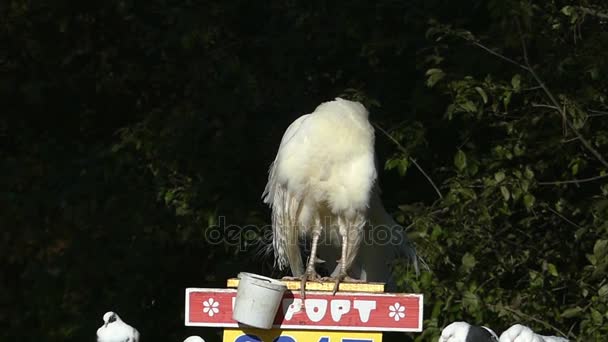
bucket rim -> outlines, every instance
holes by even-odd
[[[278,290],[282,290],[280,289],[286,290],[287,286],[282,282],[276,279],[271,278],[253,273],[245,272],[240,272],[237,276],[239,280],[244,280],[245,278],[255,284],[261,286],[268,288]]]

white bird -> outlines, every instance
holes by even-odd
[[[134,328],[123,321],[121,319],[116,313],[110,311],[104,314],[103,318],[104,324],[97,331],[97,342],[139,342],[139,332]]]
[[[438,342],[498,342],[498,336],[490,329],[483,326],[481,327],[470,324],[466,322],[454,322],[444,328]]]
[[[394,221],[392,217],[387,213],[382,204],[379,194],[380,188],[375,184],[371,200],[369,211],[369,223],[366,227],[365,235],[377,238],[384,234],[395,240],[388,243],[385,241],[363,241],[360,247],[356,258],[351,266],[349,274],[363,281],[370,282],[382,282],[387,283],[387,289],[395,288],[394,280],[391,275],[391,269],[390,265],[397,257],[404,257],[413,261],[417,271],[417,259],[414,249],[406,238],[404,229]],[[338,251],[330,245],[319,245],[319,251],[321,255],[326,261],[324,265],[328,270],[334,269],[330,276],[334,277],[338,276],[340,268],[334,261],[339,258]],[[382,234],[378,230],[383,230]]]
[[[374,130],[368,120],[368,112],[362,104],[338,98],[334,101],[322,103],[313,113],[301,116],[288,127],[283,137],[276,157],[269,170],[269,178],[262,199],[272,208],[273,246],[276,266],[282,270],[289,266],[294,277],[301,277],[302,296],[307,279],[320,279],[315,269],[315,263],[324,261],[316,259],[320,238],[335,248],[340,247],[340,259],[332,277],[335,281],[334,294],[341,279],[353,280],[347,274],[358,254],[364,231],[382,225],[392,226],[394,222],[385,211],[380,200],[374,150]],[[397,249],[412,260],[417,269],[416,252],[412,246],[402,234],[400,246],[383,246],[387,250]],[[311,252],[305,269],[298,244],[303,237],[312,237]]]
[[[442,329],[438,342],[498,342],[498,337],[492,329],[482,326],[481,327],[464,322],[455,322]]]
[[[183,341],[184,342],[205,342],[205,340],[199,336],[190,336]]]
[[[545,336],[534,333],[534,331],[528,327],[520,324],[515,324],[501,334],[499,342],[568,342],[569,340],[565,338],[561,337],[553,336]]]

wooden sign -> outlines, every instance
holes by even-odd
[[[385,288],[385,283],[369,282],[364,283],[360,282],[341,282],[339,285],[339,292],[364,292],[383,293]],[[306,284],[306,291],[333,291],[335,284],[333,281],[308,281]],[[300,290],[301,284],[301,280],[280,280],[288,289],[293,291]],[[227,280],[227,288],[238,288],[239,280],[238,278],[231,278]]]
[[[330,292],[307,291],[305,302],[300,297],[299,292],[287,291],[283,297],[282,304],[275,318],[273,327],[280,329],[315,330],[370,331],[387,331],[418,332],[422,331],[423,303],[423,296],[418,294],[365,293],[349,292],[339,292],[334,295]],[[237,291],[233,289],[219,289],[187,288],[186,293],[185,326],[199,326],[237,328],[239,324],[232,320],[232,312]]]
[[[286,330],[274,329],[270,330],[248,329],[243,330],[226,328],[224,332],[223,342],[382,342],[382,332],[377,332],[327,331],[315,331],[309,330],[305,331],[299,330]]]

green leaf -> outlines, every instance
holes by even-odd
[[[505,201],[508,201],[510,198],[510,193],[508,189],[504,186],[501,186],[500,189],[502,195]]]
[[[480,303],[479,297],[474,293],[470,291],[465,291],[463,295],[462,302],[463,306],[470,312],[474,311],[479,307]]]
[[[526,194],[525,196],[524,194],[523,200],[524,206],[528,209],[529,209],[533,206],[535,202],[535,198],[534,196],[530,194]]]
[[[516,145],[513,150],[515,156],[522,156],[525,152],[525,151],[520,145]]]
[[[598,311],[593,308],[591,310],[591,317],[593,321],[596,326],[601,326],[603,323],[603,315]]]
[[[531,270],[529,271],[530,281],[530,286],[538,288],[543,286],[544,284],[544,279],[540,273],[533,270]]]
[[[472,113],[476,113],[477,111],[477,106],[471,101],[467,101],[459,105],[467,112]]]
[[[409,159],[407,158],[403,158],[399,160],[398,167],[398,171],[401,176],[404,176],[410,164],[409,163]]]
[[[562,13],[567,16],[571,16],[574,10],[575,9],[571,6],[564,6],[561,10]]]
[[[509,91],[507,92],[506,92],[503,98],[503,103],[505,108],[508,108],[509,105],[511,100],[512,94],[513,93]]]
[[[521,189],[525,192],[527,192],[529,188],[530,182],[524,179],[525,180],[521,180],[520,183]]]
[[[434,68],[427,70],[426,74],[427,78],[426,84],[428,87],[432,87],[438,82],[445,77],[445,73],[440,69]]]
[[[555,277],[559,276],[558,275],[558,272],[556,266],[554,264],[550,263],[548,263],[547,266],[547,270],[549,274]]]
[[[517,74],[512,77],[511,84],[515,92],[519,92],[521,89],[521,75]]]
[[[402,158],[389,158],[391,159],[387,159],[385,163],[385,169],[387,170],[391,170],[399,166],[400,163]]]
[[[583,310],[581,307],[577,306],[575,307],[566,309],[566,310],[561,313],[561,317],[566,318],[571,318],[579,316],[583,311]]]
[[[576,162],[572,165],[571,169],[572,175],[577,175],[579,170],[579,164],[580,163]]]
[[[598,259],[604,258],[608,253],[608,240],[597,240],[595,244],[593,250],[594,256]]]
[[[494,177],[497,183],[498,183],[502,182],[505,178],[505,176],[504,172],[498,172],[494,174]]]
[[[432,231],[430,238],[431,241],[436,241],[441,235],[443,231],[440,225],[434,225]]]
[[[462,150],[458,150],[454,158],[454,164],[459,171],[461,171],[465,169],[467,165],[467,160],[466,155]]]
[[[479,167],[477,163],[469,163],[467,170],[470,176],[471,175],[476,175],[479,169]]]
[[[597,67],[594,67],[590,69],[589,68],[588,72],[592,80],[599,80],[601,76],[600,71],[601,70]]]
[[[484,104],[486,104],[488,101],[488,97],[486,93],[482,88],[477,86],[475,89],[477,92],[482,98]]]
[[[608,297],[608,284],[604,284],[598,291],[598,296],[601,297]]]
[[[445,116],[450,120],[452,120],[454,114],[456,110],[456,105],[454,104],[450,104],[446,109],[446,110]]]
[[[534,172],[528,167],[526,167],[524,173],[525,177],[530,180],[534,177]]]
[[[468,253],[465,253],[462,258],[462,267],[465,272],[467,272],[474,268],[477,263],[476,259],[475,258],[472,254]]]

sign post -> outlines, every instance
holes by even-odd
[[[220,327],[224,328],[224,342],[381,342],[383,331],[422,332],[423,295],[417,294],[383,293],[383,284],[373,283],[341,283],[340,291],[333,295],[331,291],[319,291],[333,288],[334,282],[319,283],[311,282],[307,284],[306,299],[302,300],[299,289],[300,281],[285,281],[288,288],[283,298],[272,329],[267,330],[248,328],[231,319],[238,283],[238,279],[229,279],[227,289],[186,288],[185,326]]]

